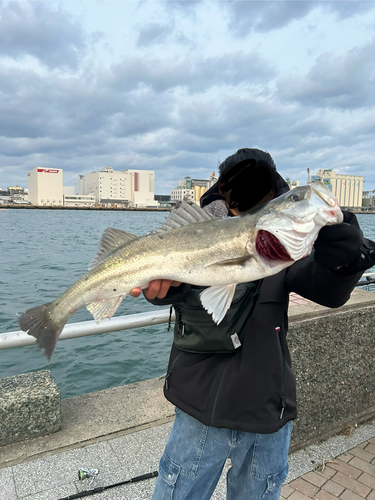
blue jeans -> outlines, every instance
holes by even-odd
[[[172,430],[159,466],[159,473],[152,500],[209,500],[214,491],[223,469],[226,459],[230,458],[232,465],[227,474],[227,500],[277,500],[288,471],[288,454],[292,424],[288,423],[277,432],[270,434],[258,434],[206,426],[177,408],[176,417]]]

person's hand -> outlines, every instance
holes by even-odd
[[[151,300],[157,298],[161,299],[165,298],[170,287],[171,286],[178,287],[181,283],[181,282],[169,280],[165,280],[157,279],[159,280],[154,280],[150,282],[148,287],[145,292],[145,297]],[[141,288],[136,287],[130,291],[130,295],[134,297],[139,297],[142,292]]]
[[[317,238],[314,245],[315,250],[314,259],[318,264],[327,269],[334,269],[350,265],[360,257],[360,250],[363,239],[362,231],[357,226],[344,222],[336,225],[322,227]]]

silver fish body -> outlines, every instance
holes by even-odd
[[[105,317],[112,317],[124,297],[135,287],[146,288],[153,279],[168,279],[207,287],[201,295],[202,304],[218,324],[222,320],[232,300],[236,284],[259,279],[275,274],[310,253],[319,231],[324,225],[342,223],[342,213],[330,191],[322,183],[313,183],[293,190],[241,216],[215,220],[199,207],[183,204],[179,209],[172,212],[160,229],[141,238],[110,227],[104,232],[97,255],[89,267],[89,271],[53,302],[32,308],[21,315],[19,322],[22,329],[37,338],[37,342],[50,360],[59,336],[66,322],[73,313],[86,305],[98,323]]]

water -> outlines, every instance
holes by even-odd
[[[18,314],[30,307],[53,300],[85,272],[88,264],[95,255],[102,232],[109,226],[140,235],[159,227],[167,214],[163,212],[141,212],[37,210],[18,209],[14,210],[0,210],[0,284],[2,292],[0,299],[0,333],[18,330]],[[172,339],[172,332],[167,332],[167,326],[163,324],[144,328],[63,341],[59,342],[50,365],[36,346],[30,346],[0,351],[0,373],[2,377],[48,368],[52,371],[63,398],[156,377],[165,373]],[[150,311],[156,308],[142,297],[138,298],[126,297],[115,315],[121,315]],[[375,215],[358,215],[358,220],[365,235],[375,241]],[[92,320],[91,314],[85,309],[81,309],[72,317],[71,322]]]
[[[31,307],[53,300],[81,276],[96,253],[101,235],[108,226],[141,235],[158,227],[168,213],[163,212],[67,211],[66,210],[0,210],[0,284],[2,292],[0,298],[0,333],[19,330],[18,314]],[[50,365],[36,345],[0,351],[0,377],[8,376],[47,368],[51,370],[64,398],[155,377],[163,374],[166,369],[172,337],[172,333],[166,331],[166,324],[64,341],[59,342]],[[126,297],[115,315],[121,315],[150,311],[156,308],[142,297],[138,298]],[[69,322],[93,320],[91,315],[84,307],[74,315]]]

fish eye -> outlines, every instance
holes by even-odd
[[[295,201],[296,202],[301,200],[301,199],[300,195],[296,194],[291,194],[289,198],[290,198],[291,201]]]

